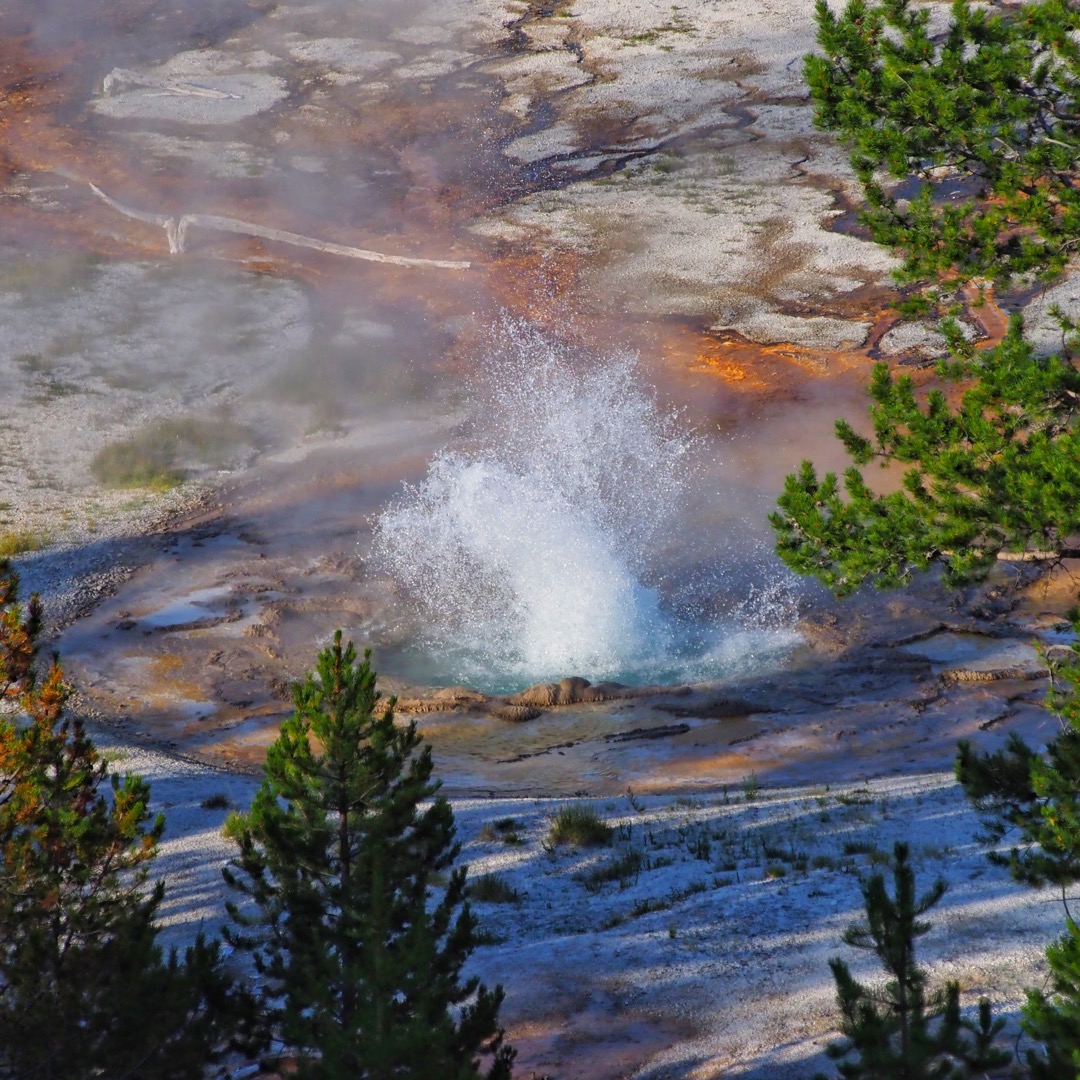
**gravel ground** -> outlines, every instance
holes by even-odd
[[[47,634],[54,634],[94,608],[102,598],[110,594],[145,562],[149,549],[148,539],[164,528],[175,518],[212,504],[213,496],[210,490],[199,485],[188,485],[147,502],[134,512],[123,511],[104,521],[90,537],[84,530],[74,530],[61,541],[37,552],[22,556],[17,564],[20,581],[20,594],[25,597],[37,592],[43,599]]]
[[[613,827],[612,845],[588,849],[550,845],[551,818],[568,800],[477,799],[452,801],[471,881],[487,887],[473,902],[485,940],[470,965],[488,984],[501,983],[508,994],[502,1018],[520,1051],[519,1074],[575,1078],[805,1077],[827,1063],[822,1053],[837,1019],[827,958],[845,953],[858,977],[876,977],[874,965],[840,943],[841,931],[861,913],[860,880],[884,863],[896,839],[909,841],[920,887],[945,876],[951,889],[930,918],[934,930],[918,945],[933,984],[956,977],[968,1011],[985,994],[1014,1029],[1024,986],[1044,982],[1043,948],[1063,926],[1063,913],[1052,896],[1021,889],[989,864],[973,838],[978,824],[951,775],[925,774],[853,786],[757,789],[754,782],[685,798],[627,796],[608,800],[580,800]],[[247,807],[257,782],[116,738],[116,730],[100,726],[93,732],[120,772],[137,772],[151,781],[155,805],[168,819],[157,867],[168,884],[162,919],[164,942],[181,945],[201,929],[215,934],[221,926],[225,891],[219,871],[232,852],[220,829],[229,810]],[[229,807],[205,808],[212,796],[225,797]]]

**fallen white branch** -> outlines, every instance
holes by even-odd
[[[230,92],[197,84],[182,80],[168,80],[155,76],[119,68],[115,68],[104,77],[102,89],[104,94],[110,95],[116,86],[129,85],[159,89],[163,92],[185,96],[193,96],[214,99],[228,99],[239,100],[239,96]]]
[[[1080,549],[1074,548],[1063,548],[1058,550],[1011,552],[1001,551],[996,554],[997,561],[1008,562],[1050,562],[1076,558],[1080,557]]]
[[[439,260],[390,255],[326,241],[223,216],[200,214],[185,214],[178,218],[136,210],[121,204],[91,183],[90,189],[108,205],[125,216],[165,229],[171,255],[184,252],[187,233],[190,228],[195,227],[244,235],[324,252],[338,256],[407,267],[429,267],[447,269],[469,269],[470,261]]]
[[[125,206],[110,197],[94,184],[90,182],[89,186],[94,193],[108,205],[125,216],[148,223],[166,227],[173,221],[170,217],[136,210]]]

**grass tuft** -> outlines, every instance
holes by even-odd
[[[510,846],[519,846],[524,842],[519,832],[520,827],[516,819],[510,817],[497,820],[493,823],[485,823],[478,833],[478,839],[483,842],[493,842],[500,841]]]
[[[574,804],[561,807],[552,820],[548,838],[550,844],[556,846],[567,845],[581,847],[607,846],[612,842],[613,828],[599,816],[595,810],[588,806]]]
[[[624,852],[593,868],[583,875],[580,880],[590,894],[598,892],[605,883],[618,882],[620,890],[637,882],[642,869],[649,869],[643,854],[635,849],[629,849]]]
[[[467,888],[467,893],[470,898],[478,902],[493,903],[518,903],[521,899],[520,895],[501,875],[493,873],[478,876],[469,881]]]
[[[11,558],[38,550],[48,543],[46,533],[27,529],[0,530],[0,558]]]
[[[189,418],[178,420],[163,420],[147,426],[131,437],[103,447],[92,460],[91,469],[96,479],[105,486],[115,488],[146,488],[160,491],[169,490],[184,481],[186,474],[182,464],[185,460],[195,460],[220,468],[239,447],[250,441],[250,431],[242,425],[225,419],[207,420]]]

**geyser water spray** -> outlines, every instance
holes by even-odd
[[[685,493],[693,481],[696,437],[680,429],[677,415],[663,410],[637,377],[633,356],[583,357],[527,324],[507,323],[476,385],[474,433],[467,449],[446,450],[435,457],[423,482],[409,487],[377,520],[374,553],[376,565],[397,582],[412,609],[416,650],[429,656],[422,678],[498,690],[571,675],[636,682],[709,676],[720,661],[719,626],[703,628],[699,619],[665,607],[666,582],[662,552],[678,536]]]

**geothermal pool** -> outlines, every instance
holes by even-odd
[[[8,156],[0,163],[0,377],[7,472],[0,475],[0,526],[51,542],[21,562],[27,588],[42,587],[63,630],[56,640],[88,707],[157,739],[216,760],[254,764],[289,702],[289,689],[336,627],[372,648],[384,687],[411,701],[457,685],[500,696],[568,676],[630,685],[708,683],[776,672],[801,656],[794,621],[814,592],[790,579],[772,554],[765,519],[784,475],[804,456],[835,465],[831,420],[858,412],[867,353],[884,341],[882,257],[871,245],[828,228],[842,213],[834,151],[811,134],[795,65],[808,44],[804,24],[785,9],[742,23],[669,30],[666,13],[615,5],[566,12],[498,3],[208,4],[187,0],[158,20],[134,0],[106,5],[9,4],[0,18]],[[490,716],[423,722],[491,757],[550,746],[570,729],[604,738],[634,724],[633,717],[585,710],[503,731]],[[657,42],[635,22],[657,16]]]

